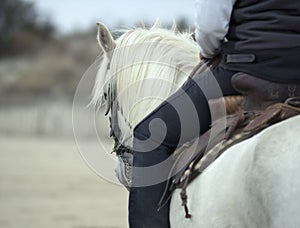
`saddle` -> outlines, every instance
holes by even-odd
[[[220,156],[224,152],[231,146],[251,137],[270,126],[274,124],[300,114],[300,86],[276,83],[256,78],[250,75],[243,73],[238,73],[232,77],[232,83],[236,90],[240,92],[243,96],[219,98],[225,102],[227,116],[216,121],[212,124],[211,129],[199,138],[196,150],[196,154],[188,157],[184,155],[189,147],[193,142],[182,146],[174,155],[175,162],[169,176],[169,180],[167,186],[159,204],[159,208],[162,208],[171,197],[175,189],[181,189],[180,195],[182,200],[182,204],[185,210],[186,218],[191,218],[187,205],[187,198],[186,189],[189,184]],[[211,108],[219,102],[209,101]],[[183,160],[186,165],[181,169],[177,167],[182,167]]]

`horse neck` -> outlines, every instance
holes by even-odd
[[[155,42],[141,43],[124,48],[117,48],[111,63],[114,66],[112,70],[116,89],[115,93],[118,104],[118,120],[120,123],[120,129],[122,133],[121,141],[125,141],[132,137],[133,130],[136,125],[162,103],[168,97],[176,91],[187,79],[194,66],[198,63],[198,49],[196,45],[188,43],[189,41],[177,40],[172,41],[169,38],[168,42]]]

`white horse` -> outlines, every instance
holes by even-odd
[[[170,213],[171,227],[205,227],[209,228],[218,227],[280,228],[284,227],[293,228],[300,228],[300,141],[297,137],[300,133],[300,115],[274,125],[251,138],[230,148],[189,185],[187,189],[188,205],[192,218],[186,220],[178,190],[172,197]],[[149,30],[143,29],[136,29],[127,31],[115,41],[106,26],[98,22],[98,37],[99,43],[104,53],[104,58],[98,72],[93,95],[93,103],[109,103],[113,100],[118,103],[117,116],[121,133],[120,141],[127,146],[132,146],[132,136],[134,127],[148,114],[185,82],[189,73],[198,62],[198,45],[187,35],[182,35],[159,28],[157,24]],[[144,84],[149,79],[160,79],[169,83]]]

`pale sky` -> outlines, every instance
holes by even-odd
[[[160,18],[162,22],[172,22],[175,18],[185,17],[189,19],[192,27],[194,19],[194,0],[150,0],[146,1],[142,0],[81,0],[27,0],[35,3],[41,15],[49,16],[58,28],[60,32],[64,33],[80,29],[87,29],[94,25],[97,20],[101,21],[112,27],[121,24],[124,26],[133,26],[133,23],[145,21],[154,22],[156,18]]]

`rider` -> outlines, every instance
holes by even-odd
[[[196,76],[191,80],[184,84],[181,89],[171,96],[141,122],[134,130],[134,152],[133,167],[150,167],[163,161],[168,158],[178,145],[179,141],[183,143],[196,137],[208,130],[211,122],[210,110],[207,99],[214,98],[220,96],[210,91],[210,85],[217,81],[223,96],[254,93],[259,95],[261,100],[283,101],[290,96],[300,96],[300,26],[300,4],[299,0],[284,1],[280,0],[222,0],[216,1],[196,0],[196,39],[200,46],[200,54],[202,58],[210,59],[220,53],[222,58],[220,65],[212,69],[210,73],[206,72]],[[166,166],[162,171],[158,169],[149,174],[147,169],[137,171],[133,170],[129,202],[129,222],[131,228],[169,227],[169,204],[158,211],[157,206],[166,185],[166,181],[147,185],[147,177],[155,175],[159,176],[171,167]],[[191,100],[199,119],[190,119],[188,123],[189,131],[182,138],[181,115],[174,107],[174,103],[186,104]],[[160,144],[153,149],[148,149],[155,140],[159,140],[161,134],[156,135],[150,133],[162,131],[166,128],[166,135]],[[196,122],[200,124],[200,129],[194,126]],[[161,119],[164,124],[155,120]],[[189,112],[188,107],[184,112]]]

